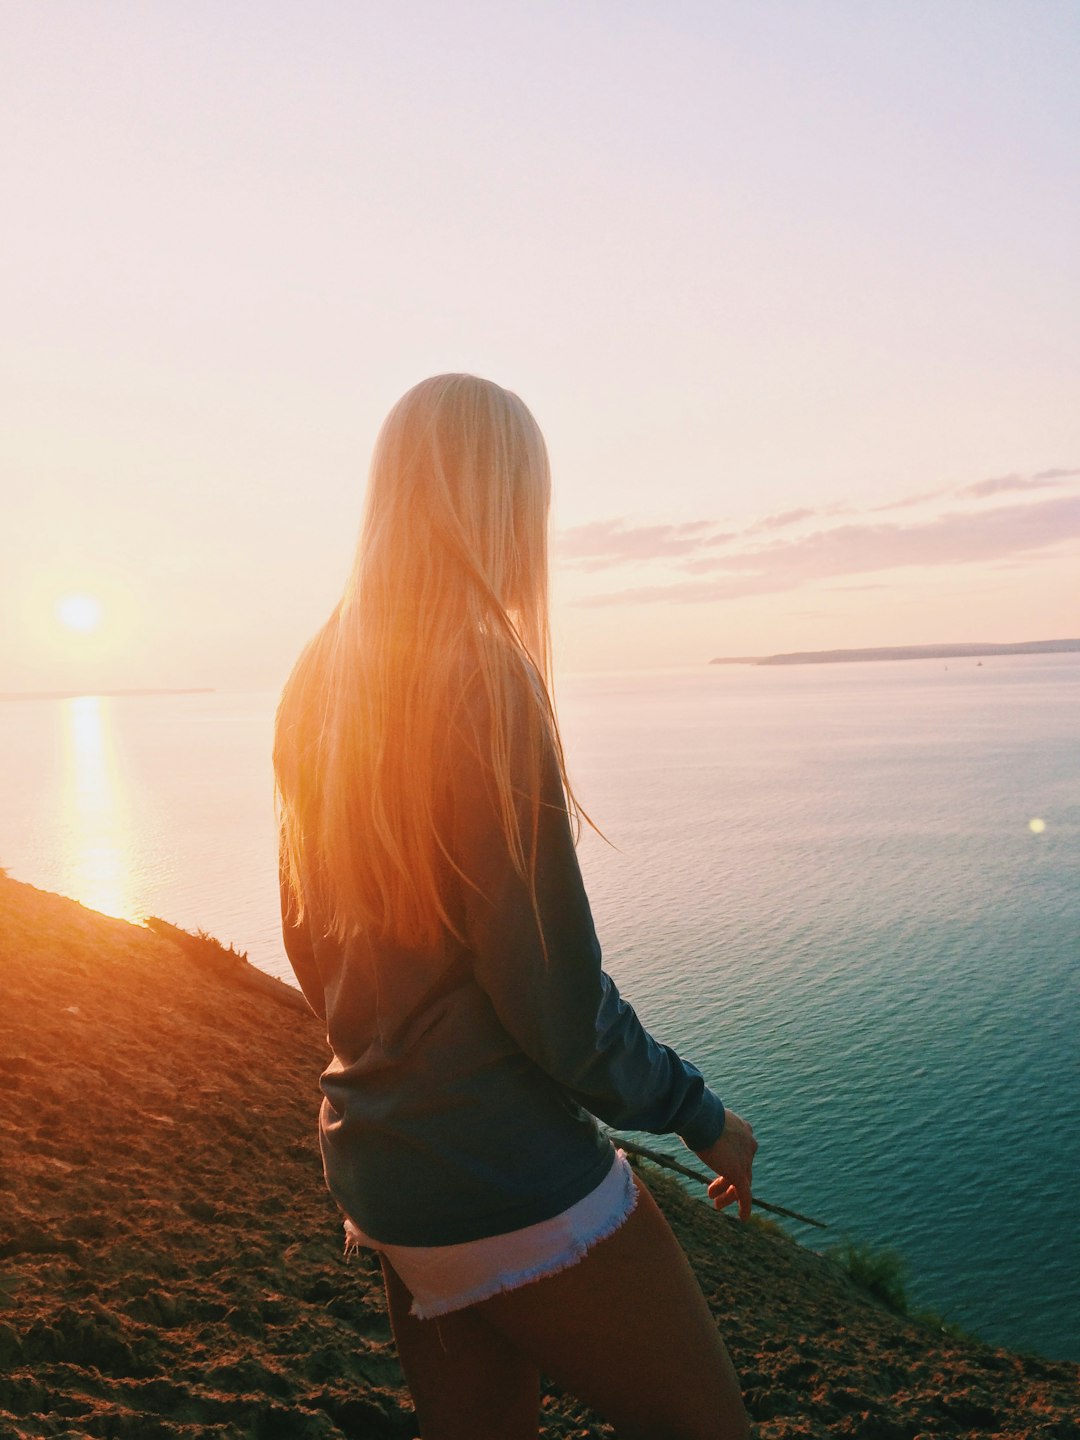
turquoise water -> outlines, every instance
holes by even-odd
[[[829,1222],[831,1234],[897,1247],[909,1261],[913,1299],[995,1342],[1080,1360],[1080,1040],[1080,664],[1074,656],[1013,659],[786,668],[703,667],[700,671],[566,678],[559,701],[573,781],[612,846],[587,833],[580,849],[608,967],[654,1032],[698,1064],[726,1101],[752,1121],[761,1143],[754,1180],[757,1194]],[[158,914],[236,943],[272,973],[281,973],[268,754],[273,696],[250,694],[21,702],[0,706],[0,860],[14,875],[118,914]],[[800,1239],[820,1246],[823,1232],[793,1226]]]

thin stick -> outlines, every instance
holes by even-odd
[[[612,1142],[628,1153],[638,1155],[666,1168],[707,1185],[715,1177],[687,1165],[663,1153],[611,1133]],[[826,1222],[817,1220],[785,1207],[768,1202],[753,1195],[752,1203],[755,1208],[796,1220],[817,1228],[829,1228]]]

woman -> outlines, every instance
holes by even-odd
[[[375,444],[357,558],[341,603],[298,660],[278,707],[274,756],[281,834],[282,910],[286,950],[309,1004],[326,1020],[333,1057],[323,1076],[320,1136],[327,1184],[345,1214],[347,1241],[379,1251],[394,1334],[424,1440],[536,1437],[541,1370],[612,1422],[621,1437],[736,1437],[747,1433],[737,1379],[688,1263],[651,1197],[595,1123],[678,1134],[716,1174],[710,1197],[748,1217],[754,1140],[749,1126],[720,1103],[695,1068],[649,1036],[604,972],[573,843],[580,812],[568,783],[550,695],[546,536],[550,486],[546,448],[534,419],[516,395],[469,375],[440,375],[415,386],[392,409]]]

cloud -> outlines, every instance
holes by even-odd
[[[941,567],[994,562],[1027,555],[1080,536],[1080,495],[981,510],[953,512],[916,525],[891,522],[842,525],[790,540],[781,539],[757,548],[687,561],[683,568],[705,579],[639,587],[580,599],[577,604],[590,607],[637,603],[697,603],[788,591],[824,580],[909,567]]]
[[[1062,480],[1080,476],[1080,469],[1054,468],[1038,472],[1030,477],[1015,473],[991,478],[955,489],[942,489],[910,495],[897,500],[873,507],[872,513],[883,513],[927,503],[948,494],[958,498],[986,498],[1000,493],[1021,492],[1053,487]]]
[[[1035,473],[1033,479],[1037,481],[1051,481],[1080,476],[1080,469],[1054,468]]]
[[[1027,491],[1054,487],[1062,477],[1070,472],[1046,472],[1030,477],[1025,477],[1015,474],[987,479],[959,489],[954,492],[958,497],[982,498],[1005,492]]]
[[[924,492],[906,497],[881,505],[872,508],[872,513],[880,513],[913,506],[939,498],[949,492],[940,489],[930,492]]]
[[[592,522],[558,532],[555,541],[555,552],[560,560],[575,569],[590,572],[655,559],[687,557],[725,545],[743,536],[780,529],[820,513],[836,513],[842,507],[831,507],[826,512],[804,507],[769,516],[743,531],[721,531],[714,520],[700,520],[668,525],[631,526],[622,518]]]
[[[744,533],[750,534],[762,531],[769,531],[789,526],[818,513],[814,508],[798,508],[769,516],[752,526]]]
[[[594,522],[560,532],[556,538],[556,551],[560,558],[572,562],[577,569],[594,570],[612,567],[626,562],[687,555],[702,547],[714,547],[735,538],[735,532],[720,532],[712,520],[687,521],[681,524],[628,527],[623,519]]]
[[[711,575],[720,570],[756,569],[764,563],[762,557],[775,552],[790,556],[823,552],[851,535],[858,544],[871,537],[876,545],[888,537],[923,537],[919,543],[929,545],[932,537],[968,522],[959,514],[917,524],[853,524],[828,528],[829,519],[857,514],[846,501],[814,507],[801,507],[771,514],[740,531],[720,530],[716,520],[702,519],[675,524],[634,525],[622,517],[592,522],[558,532],[554,550],[563,567],[588,573],[667,560],[688,575]],[[1080,474],[1080,469],[1057,468],[1029,476],[1012,474],[994,477],[960,488],[923,492],[875,507],[864,514],[875,515],[924,504],[945,495],[967,502],[1000,495],[1051,489]],[[816,517],[821,528],[814,534],[771,540],[773,534]],[[968,520],[989,508],[964,506]],[[717,551],[723,547],[725,558],[718,558]],[[742,542],[733,550],[732,542]]]

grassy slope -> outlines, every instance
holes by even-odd
[[[415,1432],[389,1334],[380,1288],[371,1260],[342,1261],[339,1217],[322,1184],[316,1137],[317,1078],[327,1052],[319,1024],[263,981],[246,987],[241,963],[99,915],[61,898],[0,878],[0,1436],[238,1437],[409,1437]],[[1079,1436],[1080,1367],[1034,1360],[936,1333],[880,1307],[835,1266],[779,1236],[717,1216],[659,1172],[647,1176],[690,1255],[728,1340],[761,1436],[855,1436],[913,1440],[919,1436]],[[553,1393],[545,1396],[546,1435],[608,1435],[581,1407]]]

